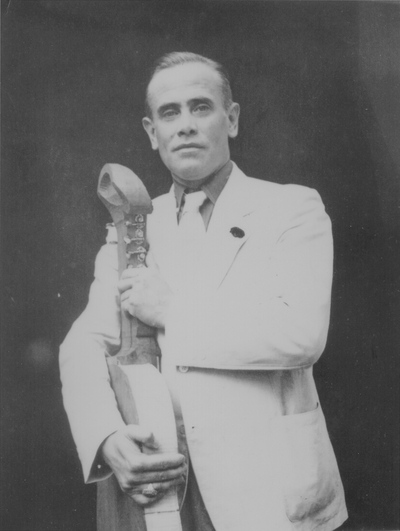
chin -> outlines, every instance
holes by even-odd
[[[178,168],[172,169],[172,173],[176,175],[182,179],[190,181],[193,180],[198,180],[202,179],[207,176],[206,172],[204,170],[204,166],[200,164],[196,163],[194,164],[180,165]]]

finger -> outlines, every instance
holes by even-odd
[[[160,454],[143,455],[143,459],[145,468],[140,471],[145,472],[149,472],[153,471],[160,472],[168,470],[177,468],[185,464],[186,459],[184,455],[175,453],[158,453]]]
[[[122,279],[126,279],[131,278],[137,276],[142,268],[126,268],[122,273],[120,278]]]
[[[125,301],[129,300],[130,293],[131,292],[127,291],[123,293],[122,293],[120,298],[121,302],[122,303],[127,302]]]
[[[133,500],[138,504],[143,507],[148,506],[162,498],[163,494],[165,493],[160,493],[154,498],[147,497],[141,494],[138,494],[130,495]]]
[[[121,279],[118,283],[117,285],[118,291],[122,294],[128,290],[132,288],[132,282],[129,280],[125,279]]]
[[[176,487],[183,484],[185,480],[182,476],[178,479],[167,482],[161,483],[151,483],[152,488],[156,491],[156,495],[147,495],[142,493],[149,489],[150,484],[148,483],[143,484],[136,486],[132,488],[123,488],[124,492],[134,499],[137,503],[143,506],[148,505],[157,501],[172,487]]]
[[[182,454],[174,453],[159,453],[155,454],[147,455],[142,453],[142,458],[135,470],[136,473],[147,472],[152,472],[156,471],[159,472],[177,468],[185,463],[185,458]]]
[[[121,275],[120,279],[123,280],[134,278],[147,276],[149,273],[149,271],[147,267],[140,267],[138,268],[129,268],[124,270]]]
[[[134,308],[126,301],[123,301],[121,305],[123,311],[130,315],[134,317],[136,317]]]
[[[171,469],[154,473],[152,474],[157,476],[152,479],[151,483],[156,482],[164,483],[164,482],[178,479],[186,477],[187,473],[187,467],[186,462],[180,466],[174,469]]]
[[[134,292],[132,289],[121,294],[121,298],[120,302],[123,309],[124,310],[134,316],[136,312],[137,307],[142,303],[143,299],[143,295],[138,292]]]
[[[121,304],[123,304],[125,309],[129,309],[133,310],[138,306],[142,304],[144,299],[143,293],[142,293],[138,291],[136,292],[132,290],[130,290],[121,295]]]
[[[187,466],[184,464],[180,465],[180,466],[166,470],[148,472],[150,471],[142,472],[137,472],[135,475],[135,483],[154,483],[158,482],[161,483],[177,479],[187,474]]]
[[[125,427],[125,436],[129,439],[133,440],[135,442],[143,445],[150,449],[154,450],[158,450],[158,445],[156,442],[152,431],[145,427],[133,424],[130,424]]]
[[[143,285],[143,284],[139,277],[135,277],[133,278],[120,280],[117,285],[119,293],[121,294],[128,291],[132,289],[137,289],[141,286]]]
[[[172,487],[178,486],[184,483],[185,479],[181,476],[178,478],[173,480],[160,483],[151,483],[151,484],[157,493],[164,493]],[[146,483],[145,488],[149,485],[147,484]],[[143,491],[142,489],[142,493],[143,495]]]

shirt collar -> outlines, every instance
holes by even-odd
[[[203,184],[200,189],[204,191],[207,197],[214,205],[226,184],[229,178],[233,168],[233,162],[230,160],[222,166],[218,171],[210,176]],[[182,201],[186,188],[184,185],[174,180],[174,191],[176,199],[177,208],[180,209]]]

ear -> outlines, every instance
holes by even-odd
[[[158,150],[158,143],[155,132],[155,128],[153,122],[150,118],[146,117],[145,116],[142,120],[142,122],[143,126],[149,137],[151,144],[152,149],[154,150]]]
[[[238,133],[239,117],[240,111],[240,107],[238,103],[232,103],[228,111],[229,128],[228,133],[228,134],[230,138],[234,138],[236,137]]]

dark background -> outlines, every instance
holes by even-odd
[[[188,49],[223,62],[231,73],[234,94],[242,109],[240,136],[232,143],[232,157],[247,174],[282,183],[292,182],[318,188],[334,224],[335,264],[331,326],[327,349],[314,371],[345,486],[350,517],[343,530],[399,529],[398,404],[399,293],[400,155],[400,4],[380,2],[179,2],[37,1],[9,0],[2,2],[2,276],[1,403],[2,407],[1,446],[1,530],[90,531],[95,530],[95,487],[83,485],[80,468],[62,404],[57,362],[58,345],[85,305],[96,253],[103,241],[108,214],[96,196],[97,175],[105,162],[117,162],[131,167],[142,178],[152,197],[169,189],[169,177],[141,128],[146,72],[153,60],[167,51]]]

